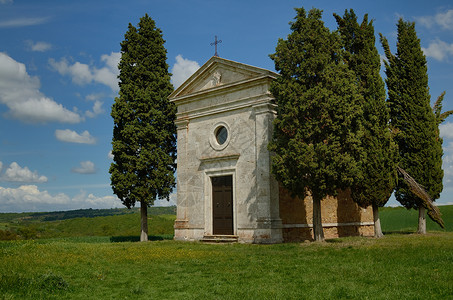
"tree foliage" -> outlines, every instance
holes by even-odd
[[[348,52],[347,59],[350,68],[355,72],[359,86],[359,90],[363,97],[362,107],[363,111],[363,125],[364,133],[362,138],[363,148],[361,159],[361,164],[363,175],[363,179],[355,183],[351,191],[352,199],[364,208],[370,205],[383,206],[388,200],[396,184],[396,146],[394,142],[388,125],[389,115],[386,103],[385,85],[380,75],[380,56],[376,48],[373,21],[368,21],[368,14],[364,15],[362,23],[358,24],[357,17],[352,9],[346,12],[342,18],[334,13],[343,42],[343,47]]]
[[[453,110],[442,112],[442,103],[446,92],[444,91],[437,99],[434,105],[433,106],[433,111],[435,115],[437,125],[439,125],[445,121],[447,117],[453,114]]]
[[[361,150],[361,139],[363,134],[360,120],[362,116],[361,103],[363,99],[358,90],[354,74],[345,62],[339,35],[327,29],[321,19],[322,11],[313,8],[308,13],[300,7],[294,21],[290,23],[292,32],[288,35],[286,40],[279,39],[275,53],[269,56],[274,60],[276,69],[281,75],[271,85],[271,91],[278,105],[277,114],[274,124],[274,134],[268,148],[275,153],[272,160],[272,170],[279,182],[295,196],[303,198],[311,193],[314,207],[313,211],[315,240],[324,240],[320,215],[320,200],[329,195],[336,195],[338,190],[351,186],[357,178],[361,178],[361,170],[357,158]]]
[[[387,39],[381,35],[381,41],[388,61],[385,62],[388,92],[388,103],[390,111],[390,126],[396,133],[395,138],[399,151],[398,164],[420,184],[426,189],[430,197],[435,200],[439,197],[443,187],[442,182],[443,177],[442,162],[442,140],[439,136],[438,131],[439,120],[436,116],[437,110],[440,118],[439,104],[433,111],[430,105],[430,100],[426,59],[421,49],[420,43],[415,30],[415,22],[406,22],[400,19],[397,24],[398,35],[397,40],[397,51],[394,56],[391,52]],[[396,199],[405,207],[418,209],[425,206],[422,200],[413,193],[407,183],[403,180],[399,180],[395,192]]]
[[[176,153],[176,128],[174,123],[176,110],[175,106],[168,101],[168,95],[173,91],[166,61],[166,51],[161,30],[156,27],[155,22],[146,14],[141,18],[137,28],[130,24],[121,45],[121,59],[119,65],[120,72],[119,77],[119,97],[115,98],[111,113],[114,123],[112,146],[112,153],[114,158],[109,171],[111,175],[111,185],[114,192],[126,207],[132,208],[138,200],[144,209],[153,204],[155,199],[168,199],[175,184],[174,178]],[[142,213],[142,227],[144,221]]]

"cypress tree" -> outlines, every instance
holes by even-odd
[[[354,74],[344,62],[340,39],[337,33],[330,32],[321,19],[322,11],[314,8],[307,13],[304,8],[296,9],[297,15],[291,24],[291,31],[286,40],[279,39],[275,53],[270,55],[280,76],[272,83],[270,89],[278,105],[273,138],[268,148],[275,153],[272,160],[272,170],[279,182],[295,196],[302,198],[310,194],[313,198],[313,215],[314,237],[316,241],[324,240],[321,218],[321,200],[328,195],[336,196],[338,189],[346,189],[360,176],[361,170],[356,160],[357,155],[360,151],[361,127],[360,120],[362,113],[361,104],[362,98],[359,93]]]
[[[351,8],[350,12],[346,10],[343,17],[334,13],[342,39],[343,46],[347,53],[347,59],[349,66],[355,73],[359,86],[359,90],[363,97],[362,107],[363,111],[363,124],[364,134],[362,139],[363,151],[360,156],[363,179],[355,182],[351,189],[351,198],[363,208],[372,204],[375,228],[375,237],[383,236],[380,224],[379,213],[379,208],[385,205],[391,195],[396,184],[396,147],[389,129],[389,115],[386,103],[386,96],[384,82],[380,75],[380,57],[376,48],[373,21],[368,21],[368,14],[364,15],[362,23],[358,24],[357,17]]]
[[[114,160],[110,168],[112,190],[127,208],[131,208],[139,201],[141,209],[141,241],[148,241],[147,207],[153,205],[156,198],[168,200],[172,189],[175,185],[174,173],[176,168],[175,162],[176,156],[176,128],[174,123],[176,110],[175,106],[168,101],[168,96],[173,90],[166,60],[166,51],[161,30],[157,28],[154,22],[147,14],[139,20],[138,28],[129,24],[124,40],[121,44],[121,59],[119,65],[120,72],[119,77],[119,97],[115,98],[111,113],[114,123],[112,144]]]
[[[434,105],[433,106],[433,111],[435,115],[437,126],[444,122],[449,115],[453,114],[453,110],[448,111],[446,112],[442,112],[442,103],[446,92],[444,91],[437,99]],[[440,131],[438,130],[437,130],[438,132]]]
[[[425,188],[428,194],[434,201],[438,199],[443,188],[442,181],[443,177],[442,162],[442,141],[438,135],[438,126],[435,114],[430,106],[430,99],[428,83],[427,66],[426,58],[421,49],[420,43],[415,30],[415,22],[406,22],[400,19],[397,24],[398,35],[397,40],[397,51],[394,56],[391,52],[387,41],[381,34],[381,40],[388,62],[385,62],[388,92],[388,103],[390,111],[390,126],[396,132],[395,139],[399,149],[398,162],[400,167],[406,171],[420,184]],[[399,180],[395,191],[396,200],[408,209],[414,208],[419,210],[419,233],[426,233],[425,212],[425,206],[422,200],[412,193],[406,182]]]

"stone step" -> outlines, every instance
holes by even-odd
[[[238,236],[230,235],[205,235],[201,241],[203,242],[210,243],[234,243],[238,242]]]

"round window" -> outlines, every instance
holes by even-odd
[[[209,136],[209,142],[212,148],[217,151],[221,151],[225,149],[228,145],[230,141],[231,137],[231,134],[229,126],[224,122],[217,122],[212,128],[211,134]]]
[[[221,126],[217,129],[215,136],[216,136],[216,139],[219,145],[223,145],[227,140],[228,136],[228,132],[226,128],[227,127]]]

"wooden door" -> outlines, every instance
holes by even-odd
[[[232,175],[227,175],[229,176],[211,177],[212,185],[213,215],[213,235],[233,235],[233,192]]]

